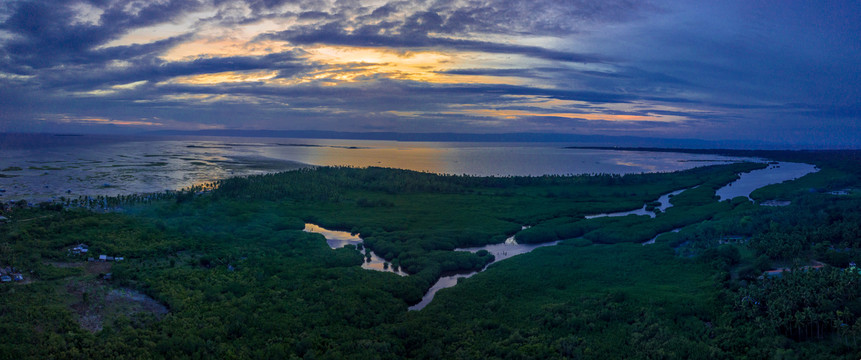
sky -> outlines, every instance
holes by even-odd
[[[305,0],[7,0],[0,2],[0,132],[132,133],[161,130],[319,130],[361,132],[546,133],[718,140],[763,140],[792,147],[861,147],[861,1],[820,2],[780,0],[707,1],[559,0],[439,0],[435,1]]]

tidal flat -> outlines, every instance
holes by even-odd
[[[34,202],[67,198],[126,195],[176,190],[232,177],[270,173],[312,166],[391,167],[432,173],[487,176],[522,176],[637,173],[677,171],[711,163],[755,160],[750,158],[707,154],[687,154],[585,149],[577,150],[563,148],[563,144],[543,143],[459,143],[261,138],[177,137],[127,137],[105,138],[91,135],[77,136],[72,141],[65,137],[45,135],[34,136],[18,146],[0,146],[0,170],[0,189],[6,189],[0,201],[27,200]]]

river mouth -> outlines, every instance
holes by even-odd
[[[739,196],[744,197],[751,201],[750,194],[757,189],[767,186],[797,179],[820,170],[814,165],[802,163],[782,162],[771,162],[767,168],[756,170],[746,173],[739,174],[739,179],[717,190],[716,194],[721,201],[728,200]]]
[[[809,164],[793,163],[777,163],[763,169],[741,174],[739,179],[725,186],[717,191],[723,194],[749,197],[750,193],[761,187],[796,179],[819,170],[814,166]],[[530,252],[539,247],[558,245],[559,241],[539,244],[518,244],[515,237],[511,236],[503,243],[467,248],[458,248],[454,251],[467,251],[474,252],[485,250],[494,255],[496,259],[481,270],[467,273],[449,275],[441,277],[427,292],[420,302],[408,308],[411,311],[421,310],[431,302],[439,290],[455,286],[460,279],[470,277],[485,269],[492,264],[514,256]],[[609,216],[645,215],[654,218],[660,212],[646,210],[649,204],[645,204],[642,208],[634,210],[614,213],[605,213],[585,216],[586,219]],[[672,206],[670,199],[688,189],[682,189],[661,195],[657,201],[661,203],[654,208],[662,213]],[[645,245],[654,244],[657,238],[667,233],[673,233],[681,231],[680,227],[657,235],[651,239],[640,244]],[[752,188],[747,184],[752,184],[758,187]]]

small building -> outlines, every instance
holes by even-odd
[[[124,259],[124,257],[115,257],[115,261],[123,261]]]
[[[88,251],[88,246],[82,243],[77,245],[70,249],[71,252],[75,254],[80,254],[87,253]]]
[[[107,260],[107,255],[99,255],[99,261],[103,261],[103,262]]]
[[[92,257],[90,257],[86,260],[89,262],[93,262],[96,260]]]
[[[8,221],[10,220],[7,217],[0,215],[0,223],[4,223]]]
[[[104,260],[109,261],[113,261],[116,259],[112,256],[106,256],[106,259]]]
[[[14,273],[12,277],[14,281],[23,281],[24,279],[22,274],[20,273],[16,273],[15,275]]]
[[[0,282],[11,282],[12,280],[12,278],[11,277],[7,275],[2,275],[4,276],[0,276]]]

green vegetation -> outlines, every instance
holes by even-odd
[[[717,203],[714,190],[735,179],[737,173],[765,167],[748,163],[703,167],[669,174],[518,177],[445,176],[392,169],[318,168],[232,179],[179,192],[67,201],[66,207],[47,204],[33,208],[17,206],[2,213],[12,221],[0,226],[0,265],[24,270],[26,282],[0,284],[0,358],[320,358],[324,359],[475,358],[584,358],[859,358],[858,339],[861,334],[861,275],[847,264],[861,259],[861,196],[831,195],[828,191],[861,186],[861,166],[832,165],[830,153],[821,159],[805,152],[805,160],[819,165],[823,170],[793,182],[762,188],[755,198],[792,200],[788,207],[760,207],[741,198]],[[455,248],[497,243],[514,234],[520,243],[561,242],[499,263],[439,293],[425,310],[407,311],[442,274],[479,269],[492,260],[491,253],[453,252]],[[362,248],[330,249],[321,235],[302,232],[305,222],[360,234],[365,246],[408,273],[409,277],[361,269]],[[584,215],[636,209],[655,201],[661,194],[687,189],[671,199],[674,206],[656,215],[584,219]],[[118,262],[88,262],[85,257],[103,254],[126,257]],[[81,242],[89,246],[89,255],[71,255],[70,249]],[[792,269],[776,277],[762,276],[763,271],[780,267]],[[77,206],[89,208],[123,208],[122,212],[97,213]],[[661,234],[654,245],[638,244]]]

